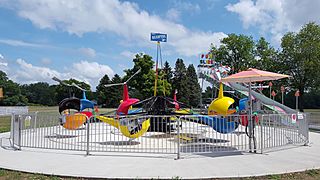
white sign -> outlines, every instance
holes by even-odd
[[[304,118],[303,114],[302,113],[298,113],[298,120],[303,120]]]
[[[24,121],[25,123],[25,127],[29,127],[31,124],[31,116],[26,116]]]

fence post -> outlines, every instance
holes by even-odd
[[[89,148],[90,148],[89,143],[90,145],[90,119],[88,119],[87,122],[87,143],[86,154],[87,156],[90,155]]]
[[[14,113],[12,113],[11,118],[11,123],[10,138],[12,139],[12,143],[11,147],[14,148],[14,144],[15,140],[14,136],[15,132],[14,123],[14,115],[15,117]]]
[[[36,111],[35,114],[35,119],[34,124],[33,131],[35,131],[37,126],[36,127],[37,123],[38,111]]]
[[[261,132],[260,130],[261,135],[260,140],[261,144],[260,145],[261,147],[260,148],[261,152],[260,150],[261,154],[263,154],[263,141],[264,143],[263,134],[263,119],[264,115],[262,115],[261,118],[261,120],[259,120],[260,126]]]
[[[177,121],[177,155],[176,160],[179,160],[180,158],[180,116]]]
[[[18,138],[19,136],[18,141],[18,150],[21,150],[21,130],[22,132],[21,127],[22,123],[21,119],[21,115],[19,115],[18,124]]]
[[[304,146],[308,146],[309,142],[309,124],[308,119],[310,116],[311,115],[307,115],[305,112],[303,115],[304,116],[305,128],[306,142],[305,141]]]

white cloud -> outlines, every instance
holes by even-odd
[[[0,54],[0,70],[7,73],[9,69],[8,64],[6,60],[2,54]]]
[[[177,21],[181,20],[180,19],[181,12],[174,8],[171,8],[167,11],[166,16],[169,20]]]
[[[16,46],[31,47],[48,47],[48,45],[37,44],[35,43],[31,43],[19,40],[9,39],[0,39],[0,43],[12,46]]]
[[[19,66],[14,75],[13,74],[13,78],[19,82],[28,83],[33,83],[41,81],[48,82],[48,81],[52,83],[51,78],[55,76],[59,78],[63,78],[65,74],[59,72],[46,67],[35,66],[29,63],[22,59],[17,59],[16,61]]]
[[[81,61],[77,63],[72,64],[71,68],[67,68],[64,72],[60,72],[49,68],[48,67],[36,66],[30,63],[29,63],[22,59],[18,59],[16,60],[18,67],[15,72],[10,75],[13,80],[23,84],[26,84],[38,82],[45,82],[54,83],[51,77],[57,77],[60,79],[69,79],[71,78],[86,82],[91,85],[91,89],[95,90],[95,88],[98,84],[100,79],[106,74],[111,78],[114,74],[113,70],[109,66],[100,64],[96,62]]]
[[[174,2],[173,0],[172,6],[166,13],[166,18],[173,21],[180,21],[181,15],[184,13],[188,14],[188,16],[196,14],[200,12],[201,10],[200,6],[198,4],[190,3],[192,2],[183,1],[179,1],[175,0]]]
[[[78,51],[82,54],[88,57],[93,58],[96,56],[96,51],[94,49],[90,48],[79,48]]]
[[[97,79],[101,78],[106,74],[108,74],[108,76],[113,76],[114,72],[113,71],[110,67],[106,65],[102,65],[96,62],[81,61],[76,63],[75,63],[71,66],[73,67],[71,70],[72,74],[82,77],[90,82],[93,79]]]
[[[201,52],[205,52],[210,49],[210,44],[212,43],[215,45],[219,46],[220,44],[220,39],[227,37],[227,35],[223,33],[209,33],[199,32],[194,34],[193,34],[188,38],[183,38],[173,43],[173,45],[177,47],[176,50],[177,52],[186,56],[190,56],[199,54]]]
[[[0,62],[0,66],[2,66],[7,67],[8,65],[8,63],[4,62]]]
[[[93,0],[89,1],[83,0],[70,0],[66,1],[62,0],[49,1],[27,0],[29,1],[19,0],[13,0],[11,9],[15,10],[19,16],[29,20],[36,26],[42,29],[47,29],[60,30],[80,36],[85,33],[92,32],[111,32],[117,34],[127,41],[135,45],[150,45],[150,32],[161,32],[168,33],[169,40],[168,45],[179,53],[186,55],[196,55],[209,47],[211,42],[207,43],[208,41],[203,42],[202,39],[197,39],[205,34],[211,37],[221,35],[224,37],[224,33],[200,32],[195,32],[182,25],[169,20],[166,20],[156,15],[151,15],[146,11],[139,8],[137,4],[125,1],[113,0],[104,1],[100,0]],[[189,10],[189,12],[196,13],[200,11],[199,5],[181,1],[177,3],[181,9]],[[201,46],[190,52],[190,44],[184,44],[183,42],[191,42]]]
[[[178,0],[174,0],[176,1],[173,1],[173,4],[174,8],[178,9],[182,11],[186,11],[190,14],[192,14],[199,13],[201,10],[200,6],[198,5],[200,4],[196,4],[186,1]]]
[[[124,51],[123,51],[119,54],[122,56],[130,59],[131,60],[135,57],[136,53],[137,55],[138,53],[131,52],[131,51],[126,50]]]
[[[320,1],[310,0],[306,0],[302,1],[298,0],[258,0],[254,1],[250,0],[241,0],[234,4],[228,4],[226,7],[227,10],[238,14],[245,28],[252,26],[256,26],[260,29],[261,33],[271,33],[274,43],[279,43],[282,35],[288,31],[296,31],[303,25],[308,22],[313,21],[320,23],[320,12],[317,7],[320,7]]]

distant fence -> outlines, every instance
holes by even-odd
[[[252,122],[252,128],[249,128],[250,123],[248,123],[246,115],[235,115],[226,117],[193,115],[181,116],[125,116],[121,117],[113,116],[108,117],[119,120],[120,124],[130,126],[135,124],[139,121],[149,120],[153,122],[149,128],[149,131],[137,138],[131,139],[123,135],[123,132],[119,128],[92,118],[75,130],[69,130],[61,126],[61,117],[53,115],[39,115],[30,113],[22,115],[13,115],[12,120],[11,138],[14,147],[21,150],[21,147],[51,149],[80,151],[84,151],[88,154],[92,152],[118,152],[141,153],[176,154],[179,159],[181,154],[189,154],[225,152],[253,152],[262,153],[269,150],[290,145],[306,145],[309,141],[307,116],[303,114],[284,115],[278,114],[274,114],[255,116]],[[142,126],[137,126],[138,129],[130,129],[133,131],[139,130]]]
[[[27,114],[28,112],[28,106],[0,106],[0,116],[2,116],[14,114]]]

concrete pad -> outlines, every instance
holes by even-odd
[[[238,177],[255,176],[293,172],[306,170],[320,168],[320,134],[314,133],[310,133],[310,146],[292,146],[291,148],[260,154],[241,153],[219,154],[183,155],[183,159],[178,160],[174,160],[175,155],[166,155],[139,153],[94,153],[89,156],[85,156],[85,152],[81,151],[65,151],[24,148],[20,151],[15,151],[10,148],[8,139],[11,134],[3,132],[0,136],[2,139],[2,146],[0,149],[0,167],[2,168],[28,172],[52,175],[104,178],[125,178],[129,179],[136,178],[169,178],[178,177],[186,179],[213,178],[222,177]]]

